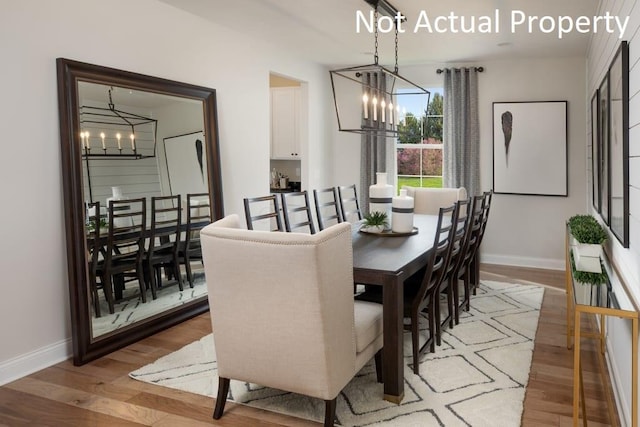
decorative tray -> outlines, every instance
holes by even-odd
[[[398,233],[391,230],[385,230],[381,232],[374,231],[370,231],[363,227],[359,229],[359,232],[366,234],[384,237],[397,237],[408,236],[417,234],[419,230],[417,227],[413,227],[412,231],[408,232],[404,232]]]

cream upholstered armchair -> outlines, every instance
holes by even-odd
[[[337,395],[362,367],[375,356],[379,382],[381,377],[382,311],[380,304],[354,301],[351,227],[349,223],[336,224],[314,235],[298,233],[276,233],[240,229],[240,218],[236,215],[230,215],[204,228],[201,238],[219,376],[219,388],[213,419],[222,417],[231,379],[254,383],[325,400],[325,427],[334,424]]]
[[[450,206],[459,200],[463,200],[467,199],[467,193],[465,187],[453,188],[425,188],[419,187],[403,186],[404,189],[407,189],[407,195],[414,198],[414,212],[418,214],[425,214],[438,215],[440,208]]]

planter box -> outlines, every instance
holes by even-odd
[[[574,255],[575,269],[578,271],[597,273],[602,273],[600,257],[582,256],[578,252],[574,250]]]
[[[588,257],[600,257],[602,252],[602,246],[598,244],[587,244],[577,243],[575,247],[575,251],[581,256]]]

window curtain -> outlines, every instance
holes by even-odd
[[[370,185],[375,184],[376,172],[387,172],[387,183],[394,185],[396,164],[395,159],[395,139],[372,133],[363,133],[361,137],[360,180],[359,186],[360,190],[359,196],[361,209],[363,213],[369,213],[369,199],[368,194]],[[367,73],[362,76],[363,82],[363,88],[367,86],[374,92],[376,87],[380,92],[385,92],[387,83],[385,77],[377,73]],[[368,119],[361,118],[369,126],[378,126],[383,127],[380,121],[373,122],[371,113]],[[373,95],[368,94],[371,100]]]
[[[477,72],[475,68],[445,69],[444,74],[443,153],[443,187],[465,187],[469,196],[477,195],[480,191],[479,164],[479,134]]]

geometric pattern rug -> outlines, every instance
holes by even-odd
[[[337,425],[346,426],[520,426],[525,390],[528,380],[534,341],[544,289],[540,286],[483,280],[471,302],[470,312],[461,311],[459,324],[443,330],[442,345],[422,357],[419,377],[413,373],[410,334],[405,333],[404,347],[405,361],[405,397],[400,405],[393,404],[382,399],[382,385],[376,382],[373,361],[365,366],[337,397]],[[129,377],[142,381],[213,397],[217,394],[218,379],[213,336],[209,335],[131,373]],[[324,401],[253,384],[231,380],[229,400],[263,409],[321,422],[324,416]]]

